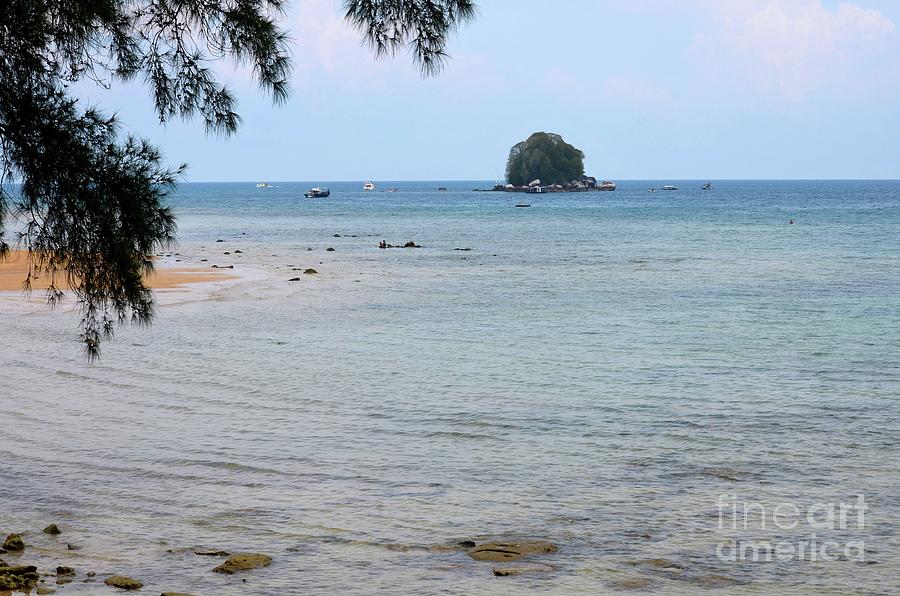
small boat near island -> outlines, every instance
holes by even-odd
[[[363,186],[363,191],[370,191],[375,190],[376,186],[373,182],[369,181],[367,181]]]
[[[324,188],[315,187],[308,190],[304,195],[307,198],[324,198],[330,196],[330,189]]]
[[[661,190],[666,191],[676,191],[678,190],[676,186],[672,185],[666,185],[661,187]]]
[[[617,187],[616,183],[608,180],[603,180],[596,188],[601,191],[615,191]]]

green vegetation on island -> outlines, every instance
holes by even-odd
[[[506,175],[508,183],[517,186],[523,186],[538,178],[545,185],[561,184],[581,179],[584,174],[584,153],[572,145],[565,142],[561,136],[553,133],[535,132],[526,140],[518,143],[511,148],[507,164]]]

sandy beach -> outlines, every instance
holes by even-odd
[[[199,267],[183,266],[170,266],[158,267],[146,280],[149,286],[155,289],[165,289],[181,287],[190,284],[215,282],[236,279],[235,275],[229,275]],[[22,250],[11,251],[7,258],[0,260],[0,291],[23,291],[23,283],[26,278],[28,269],[27,252]],[[32,291],[47,289],[49,276],[45,274],[32,282]]]

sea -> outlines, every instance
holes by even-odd
[[[179,219],[178,244],[159,251],[158,267],[223,268],[235,278],[158,292],[156,320],[148,328],[123,327],[103,347],[100,362],[88,363],[77,340],[78,317],[71,302],[51,312],[40,297],[3,293],[0,308],[0,533],[22,532],[27,549],[0,558],[49,570],[64,564],[77,572],[65,586],[50,574],[44,582],[64,594],[107,594],[104,577],[119,573],[141,580],[146,593],[177,591],[198,595],[415,593],[420,594],[899,594],[900,577],[900,181],[712,181],[713,190],[701,190],[702,181],[619,181],[616,192],[525,194],[475,191],[493,187],[493,181],[376,181],[376,191],[362,192],[362,182],[185,183],[167,200]],[[484,562],[468,556],[470,543],[550,541],[557,551],[510,562]],[[211,572],[225,557],[196,555],[198,549],[269,554],[272,566],[231,576]],[[331,187],[329,198],[305,199],[302,192],[315,185]],[[58,537],[40,532],[51,521],[63,531]],[[381,241],[397,246],[413,241],[419,248],[378,248]],[[521,573],[501,578],[493,573],[511,566]],[[679,190],[647,192],[670,182]]]

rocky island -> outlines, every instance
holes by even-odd
[[[535,132],[526,140],[518,143],[511,148],[506,169],[506,184],[498,184],[494,186],[493,191],[544,193],[544,192],[581,192],[594,190],[605,191],[613,191],[616,187],[614,182],[604,180],[598,184],[596,178],[584,174],[584,153],[564,140],[560,135],[553,133]]]

